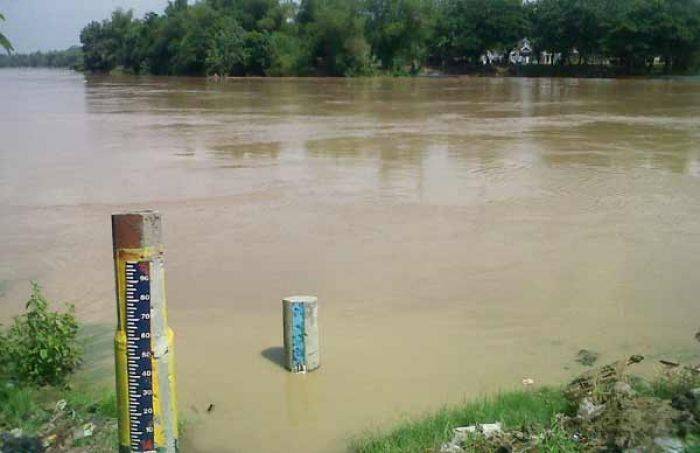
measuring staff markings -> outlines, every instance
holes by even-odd
[[[151,336],[151,316],[150,261],[129,261],[125,263],[126,285],[126,324],[129,416],[130,440],[132,451],[145,452],[155,452],[154,424],[153,383],[153,370]]]

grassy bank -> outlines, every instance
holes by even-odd
[[[46,387],[22,386],[7,380],[0,380],[0,450],[4,453],[45,451],[96,451],[103,452],[116,451],[117,441],[117,410],[115,394],[111,390],[81,387],[77,388],[44,386]]]
[[[442,446],[452,440],[457,427],[500,422],[503,430],[493,437],[488,438],[482,434],[471,434],[458,443],[459,449],[449,451],[585,452],[603,448],[607,451],[621,451],[632,448],[641,448],[637,451],[675,451],[700,452],[700,375],[697,370],[680,366],[651,382],[632,375],[606,382],[596,381],[592,390],[572,397],[572,384],[566,387],[506,392],[450,408],[444,408],[435,413],[402,423],[387,432],[369,432],[353,439],[350,444],[350,450],[361,453],[420,452],[440,452]],[[683,450],[660,450],[655,443],[661,439],[681,445]],[[589,415],[582,408],[590,402],[592,411]]]
[[[0,326],[0,453],[23,453],[61,451],[113,451],[117,444],[117,406],[113,390],[108,390],[86,383],[74,374],[80,368],[83,361],[84,344],[78,338],[80,327],[72,306],[68,305],[63,311],[54,311],[38,285],[33,282],[31,294],[26,304],[26,311],[16,316],[8,327]]]
[[[516,391],[501,393],[491,397],[484,398],[455,407],[442,409],[437,412],[412,421],[405,422],[388,432],[369,433],[351,441],[351,451],[367,453],[392,452],[421,452],[438,450],[441,444],[451,440],[453,428],[481,423],[501,422],[506,427],[521,427],[525,425],[544,427],[549,425],[556,413],[570,411],[569,403],[560,390],[551,388],[542,388],[535,391]]]

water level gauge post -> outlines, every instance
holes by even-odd
[[[167,323],[164,280],[163,251],[160,214],[155,211],[139,211],[112,215],[112,229],[115,270],[117,309],[117,327],[115,337],[115,362],[118,406],[119,446],[120,453],[131,452],[176,452],[178,448],[177,413],[175,396],[174,335]]]
[[[318,317],[318,298],[314,296],[291,296],[283,299],[283,327],[285,358],[285,365],[288,370],[294,373],[305,373],[319,368],[320,364]]]

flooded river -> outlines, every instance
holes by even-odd
[[[155,208],[164,214],[169,314],[176,336],[180,409],[189,423],[185,444],[187,452],[342,452],[348,437],[487,392],[520,387],[527,376],[538,384],[557,383],[580,369],[573,357],[581,347],[603,352],[602,361],[637,352],[652,357],[697,358],[697,346],[692,337],[700,323],[700,80],[415,79],[377,80],[255,79],[220,82],[179,78],[90,77],[75,73],[44,70],[0,70],[0,321],[18,313],[29,292],[29,279],[41,281],[51,299],[75,303],[91,334],[88,368],[109,382],[115,312],[109,214],[126,209]],[[304,376],[291,376],[280,365],[282,338],[281,297],[300,293],[319,295],[322,369]]]

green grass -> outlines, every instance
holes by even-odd
[[[548,426],[556,413],[565,412],[569,409],[567,402],[559,389],[544,388],[534,391],[517,391],[500,393],[492,397],[484,398],[458,407],[444,408],[436,413],[416,420],[404,422],[388,433],[376,432],[367,433],[351,441],[350,447],[352,451],[366,453],[415,452],[437,451],[442,443],[449,441],[452,436],[452,431],[455,427],[483,423],[501,422],[505,429],[511,428]],[[563,451],[557,447],[563,440],[553,436],[545,441],[551,445],[542,444],[543,451]]]
[[[21,429],[24,436],[45,436],[47,427],[52,422],[50,433],[55,433],[59,439],[89,422],[97,425],[93,435],[73,442],[74,447],[90,447],[90,451],[102,452],[116,451],[117,441],[116,421],[117,413],[116,399],[113,391],[87,387],[73,388],[19,386],[6,380],[0,380],[0,432],[8,432],[17,428]],[[65,399],[65,407],[61,410],[57,410],[57,403]]]
[[[543,388],[533,391],[520,391],[506,392],[451,408],[443,408],[435,413],[401,423],[395,428],[387,432],[367,432],[351,440],[350,445],[351,451],[363,453],[422,452],[437,452],[442,444],[451,440],[455,427],[479,424],[501,422],[505,431],[511,430],[541,434],[536,445],[537,451],[552,453],[582,451],[582,446],[572,440],[571,435],[561,428],[554,417],[560,413],[571,415],[574,409],[564,396],[561,388]],[[692,389],[700,388],[700,377],[698,373],[683,369],[679,369],[674,372],[662,375],[652,381],[631,377],[632,384],[639,396],[653,397],[677,402]],[[689,451],[700,453],[700,432],[696,425],[684,436]],[[491,451],[493,448],[480,444],[484,440],[476,437],[468,442],[467,451]],[[696,418],[700,419],[697,406],[690,402],[686,410],[690,410]]]

